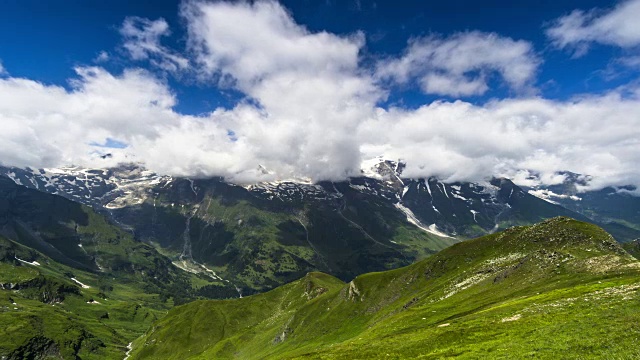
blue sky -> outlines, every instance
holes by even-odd
[[[103,167],[133,161],[159,173],[193,177],[222,176],[239,183],[284,179],[337,180],[359,175],[363,163],[376,156],[406,161],[405,175],[413,177],[436,176],[446,181],[479,181],[494,176],[508,176],[520,184],[559,183],[564,170],[592,176],[587,188],[640,184],[640,22],[640,0],[606,1],[461,1],[421,2],[304,0],[290,1],[64,1],[6,0],[0,6],[0,153],[1,165],[43,167],[74,165]],[[113,153],[107,160],[98,155]]]
[[[609,8],[616,5],[616,1],[543,1],[531,2],[494,0],[481,2],[459,0],[435,2],[408,1],[399,6],[397,1],[350,1],[306,0],[282,2],[296,21],[312,31],[326,31],[338,34],[349,34],[360,30],[366,34],[367,42],[362,54],[363,61],[401,53],[410,38],[433,34],[448,35],[456,32],[477,30],[529,41],[543,58],[536,84],[545,97],[563,99],[577,94],[602,92],[630,81],[638,72],[617,69],[615,76],[610,76],[611,61],[625,52],[614,47],[600,46],[579,58],[573,58],[569,52],[551,47],[544,31],[545,24],[576,9]],[[122,40],[118,30],[127,16],[137,16],[151,19],[164,18],[168,23],[173,33],[162,41],[175,49],[184,49],[186,40],[184,22],[179,15],[180,1],[64,1],[10,0],[4,2],[0,14],[0,58],[11,76],[32,78],[45,83],[66,86],[69,78],[75,75],[73,68],[79,65],[92,65],[100,52],[105,51],[111,55],[111,60],[101,65],[117,73],[128,67],[147,67],[152,71],[157,71],[145,63],[131,61],[121,49]],[[166,76],[179,100],[176,109],[184,113],[195,114],[212,110],[218,106],[231,106],[243,95],[231,89],[219,89],[213,85],[196,82],[192,79]],[[443,96],[423,95],[415,89],[403,87],[395,90],[390,99],[393,103],[416,107]],[[494,97],[506,97],[514,95],[508,89],[498,86],[482,96],[468,96],[467,101],[481,102]]]

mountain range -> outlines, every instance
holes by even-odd
[[[310,271],[323,271],[346,281],[362,273],[385,270],[407,265],[433,254],[456,242],[488,234],[515,225],[528,225],[556,216],[565,216],[598,224],[611,233],[620,243],[640,238],[640,198],[610,188],[592,192],[577,193],[579,176],[572,174],[561,186],[524,188],[505,178],[494,178],[482,183],[445,183],[435,179],[409,179],[402,176],[404,163],[380,159],[363,163],[362,176],[339,182],[321,182],[314,184],[301,180],[235,185],[218,178],[192,179],[157,175],[134,164],[105,169],[66,168],[37,170],[0,167],[0,173],[10,178],[17,184],[63,197],[90,207],[133,235],[135,239],[151,245],[170,258],[175,265],[190,272],[206,274],[213,280],[225,280],[243,295],[267,290],[299,278]],[[218,293],[235,294],[225,289],[217,289]]]
[[[436,179],[411,179],[402,177],[402,163],[379,161],[359,177],[340,182],[309,183],[302,180],[236,185],[219,178],[193,179],[160,176],[133,164],[106,169],[0,169],[0,308],[0,356],[10,359],[67,358],[77,359],[138,358],[369,358],[388,353],[391,359],[423,355],[477,357],[494,350],[497,357],[531,348],[534,336],[541,346],[530,354],[544,357],[567,345],[578,357],[591,352],[551,339],[550,332],[535,330],[558,314],[568,317],[583,335],[590,331],[580,312],[605,317],[605,329],[636,316],[625,304],[637,297],[639,243],[634,216],[638,199],[617,188],[579,194],[576,186],[525,188],[499,177],[483,183],[444,183]],[[625,326],[612,332],[622,344],[599,356],[624,354]],[[463,329],[486,334],[478,341],[459,336]],[[510,333],[509,342],[489,340],[498,333]],[[594,302],[575,311],[569,306],[581,301]],[[597,339],[590,347],[603,348]],[[451,349],[451,341],[462,344]]]

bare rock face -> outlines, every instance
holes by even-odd
[[[361,295],[360,291],[356,285],[354,281],[350,281],[348,286],[346,294],[346,298],[351,301],[363,301],[363,297]]]
[[[40,359],[61,359],[62,355],[58,346],[53,340],[42,336],[38,336],[30,339],[26,344],[14,350],[6,359],[25,359],[29,358]],[[30,357],[34,354],[37,354],[37,357]]]

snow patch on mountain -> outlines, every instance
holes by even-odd
[[[84,289],[87,289],[91,287],[81,282],[75,278],[69,278],[73,281],[79,285]]]
[[[472,213],[474,221],[477,222],[476,217],[476,216],[479,212],[475,210],[471,209],[470,212]]]
[[[0,173],[9,177],[17,184],[66,197],[72,200],[91,206],[102,206],[108,209],[115,209],[142,204],[149,195],[149,189],[159,185],[170,183],[173,179],[169,176],[161,176],[136,165],[130,164],[114,168],[104,169],[90,169],[71,166],[58,168],[47,168],[35,170],[28,168],[24,169],[12,168],[0,168]]]
[[[35,261],[31,262],[24,260],[23,260],[19,258],[14,256],[17,261],[34,266],[40,266],[41,264],[39,262]]]
[[[400,203],[395,203],[394,206],[401,211],[406,215],[407,221],[416,226],[424,231],[428,232],[437,236],[450,238],[452,237],[439,230],[435,224],[432,224],[428,226],[423,225],[417,218],[413,212],[408,208],[404,206]]]
[[[369,159],[362,161],[361,166],[361,172],[363,176],[376,179],[382,179],[382,176],[379,171],[379,167],[381,163],[385,161],[383,157],[381,156],[375,158]]]
[[[255,194],[263,197],[269,200],[293,201],[312,200],[323,200],[335,198],[339,198],[343,195],[338,192],[327,192],[321,185],[306,183],[302,183],[290,181],[276,181],[274,182],[267,182],[244,186],[244,188]]]

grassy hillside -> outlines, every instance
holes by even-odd
[[[127,343],[143,333],[152,322],[160,318],[175,304],[181,304],[199,297],[214,297],[236,291],[222,281],[187,273],[173,266],[170,260],[156,251],[152,246],[136,241],[131,234],[112,224],[103,216],[86,207],[63,198],[18,186],[11,181],[0,177],[0,359],[43,359],[48,357],[71,359],[123,359]]]
[[[0,236],[0,359],[43,359],[48,357],[70,359],[122,359],[130,342],[144,333],[152,323],[166,315],[167,311],[175,305],[201,297],[207,297],[206,293],[196,290],[216,285],[207,279],[169,269],[166,271],[175,272],[175,279],[161,286],[149,282],[146,276],[123,272],[91,272],[61,264],[37,251]]]
[[[261,359],[360,359],[383,358],[388,359],[457,357],[466,358],[505,358],[522,357],[557,358],[559,353],[566,358],[602,357],[611,358],[633,358],[640,355],[636,348],[640,325],[640,263],[621,248],[610,235],[598,227],[566,218],[555,218],[533,226],[515,227],[503,232],[456,244],[427,259],[401,269],[363,275],[346,284],[328,275],[315,273],[267,293],[241,299],[220,301],[199,301],[172,309],[167,316],[155,323],[142,338],[136,340],[132,354],[133,359],[205,359],[216,358]]]
[[[83,359],[122,359],[128,343],[142,333],[154,321],[164,315],[173,303],[163,301],[160,295],[145,293],[140,283],[126,280],[116,281],[103,275],[76,269],[60,264],[38,252],[0,236],[0,358],[17,359],[42,359],[46,358]]]

